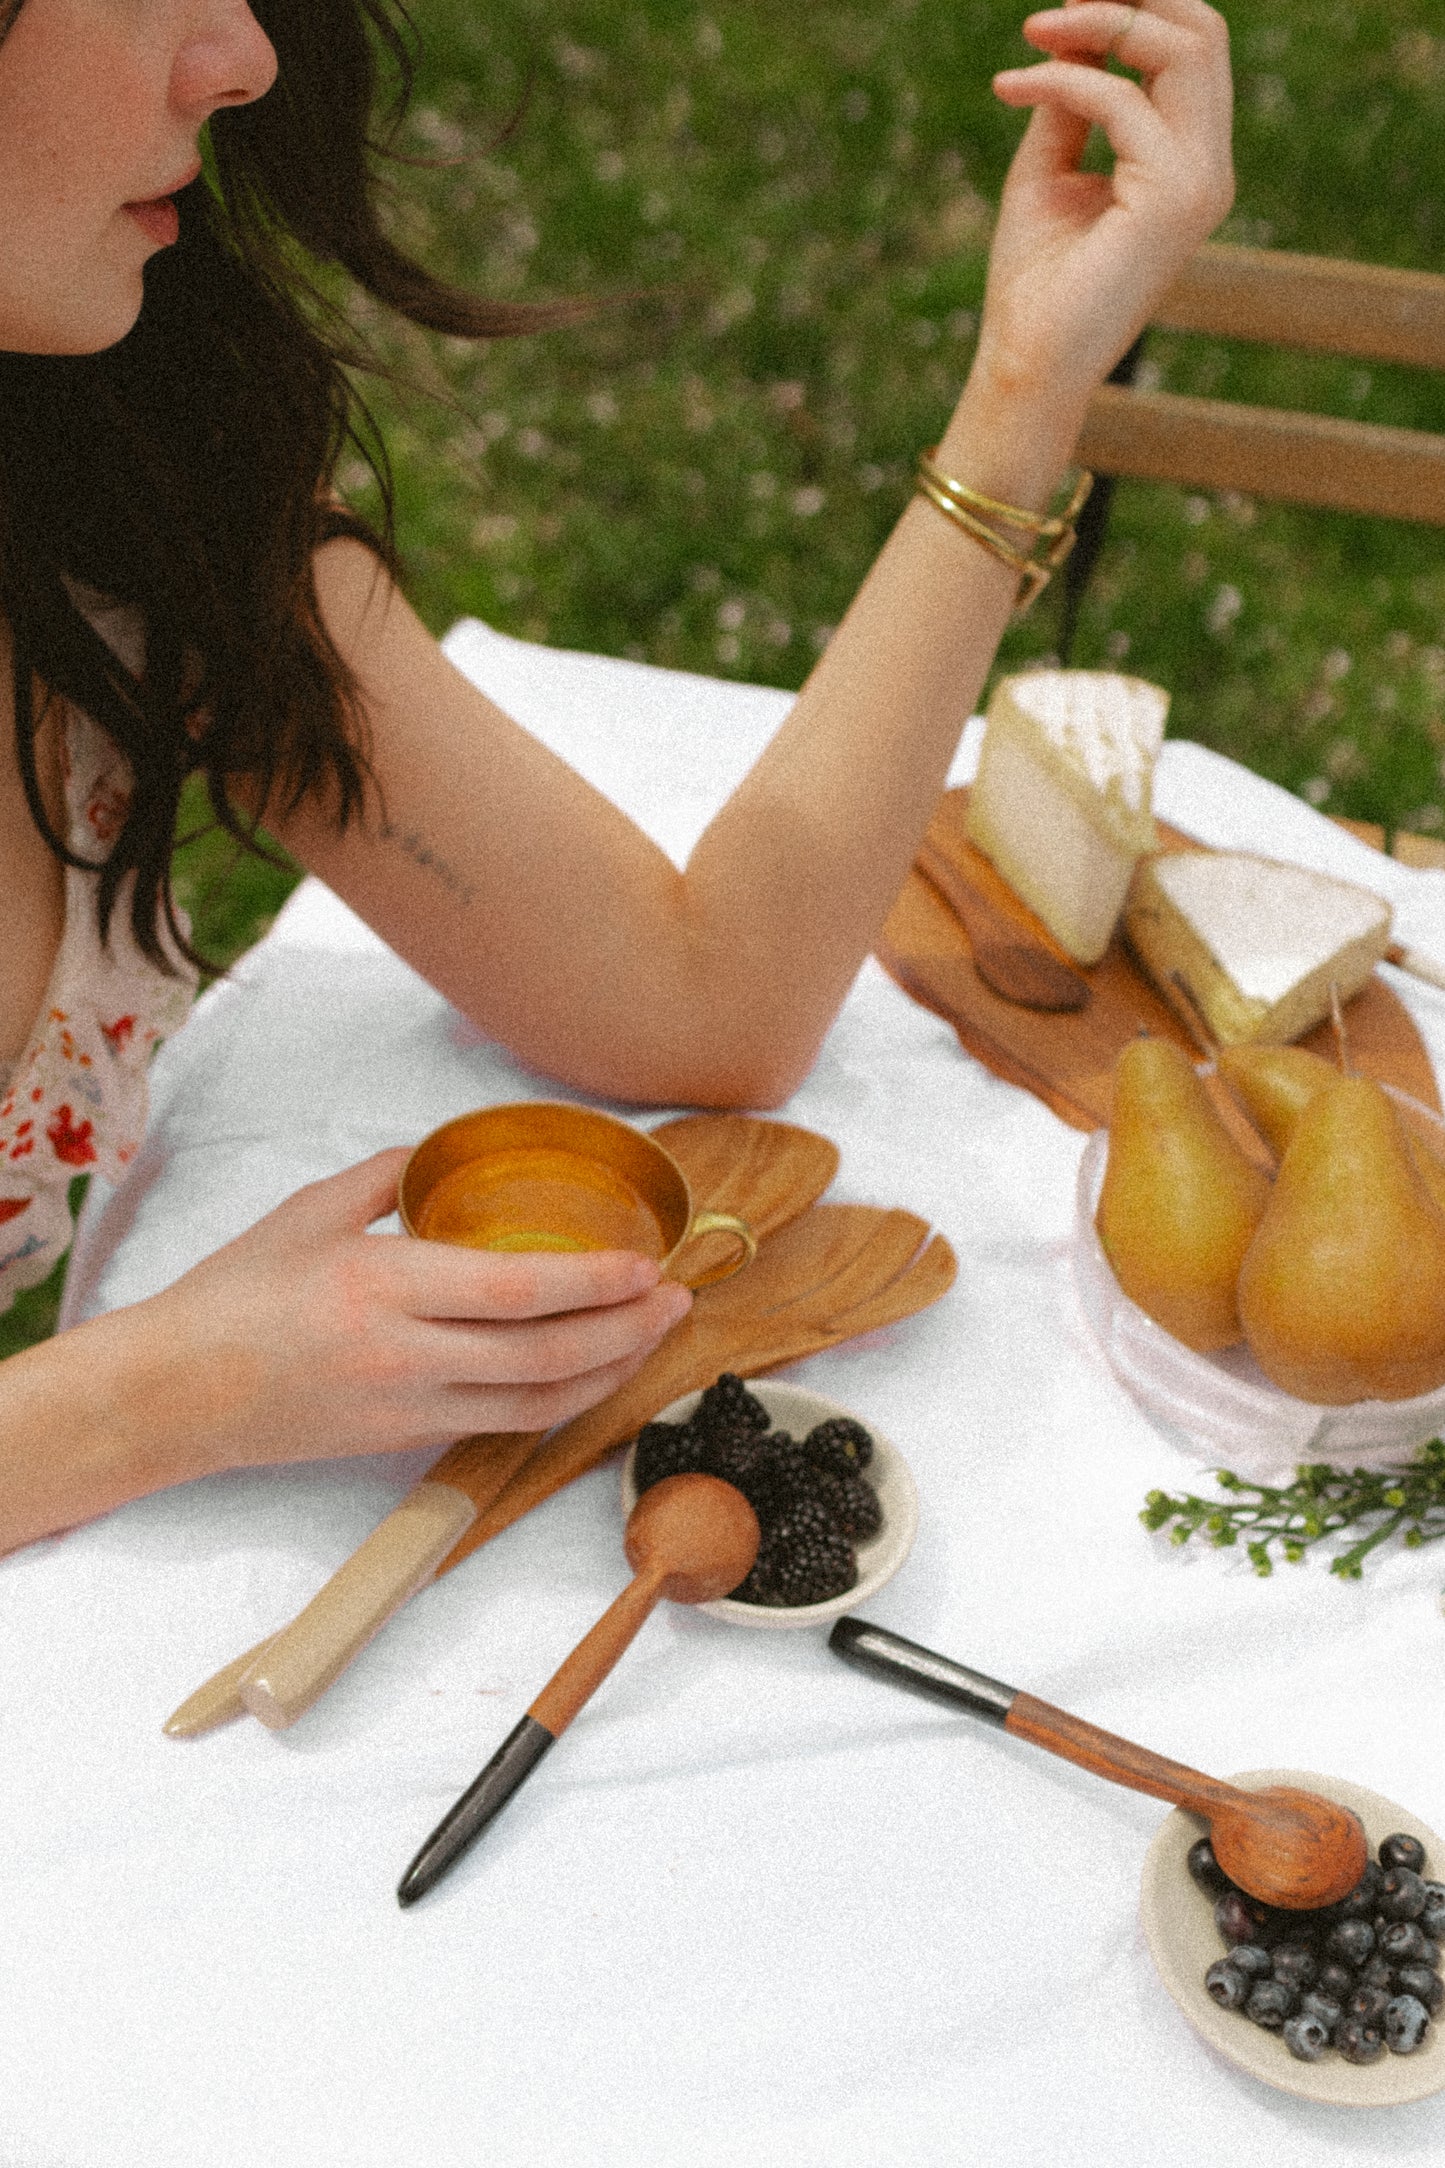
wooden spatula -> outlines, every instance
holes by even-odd
[[[401,1604],[429,1581],[458,1538],[530,1455],[543,1432],[478,1435],[457,1441],[288,1627],[254,1646],[211,1677],[172,1714],[163,1727],[171,1737],[195,1736],[240,1716],[248,1706],[275,1728],[290,1723],[317,1698]],[[702,1114],[662,1123],[653,1133],[684,1169],[696,1208],[740,1214],[761,1242],[813,1204],[838,1170],[838,1151],[829,1139],[796,1125],[735,1114]],[[704,1278],[730,1242],[718,1235],[687,1246],[687,1270]]]

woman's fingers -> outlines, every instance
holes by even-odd
[[[690,1310],[691,1294],[671,1283],[661,1283],[633,1300],[590,1309],[574,1308],[552,1315],[511,1323],[488,1318],[465,1323],[423,1321],[416,1327],[415,1344],[419,1359],[433,1376],[460,1385],[512,1385],[547,1384],[583,1375],[650,1349]]]
[[[1166,18],[1120,0],[1080,0],[1078,5],[1033,16],[1023,24],[1023,36],[1039,49],[1061,57],[1093,57],[1101,63],[1110,58],[1148,78],[1195,56],[1198,34]]]
[[[1002,102],[1015,106],[1061,105],[1074,118],[1104,128],[1116,153],[1143,162],[1167,148],[1168,136],[1160,116],[1140,86],[1126,77],[1107,74],[1095,67],[1071,61],[1047,61],[1022,69],[1006,71],[995,77],[993,88]]]
[[[628,1250],[580,1252],[496,1252],[406,1238],[368,1237],[359,1262],[383,1275],[390,1294],[416,1317],[463,1320],[491,1317],[503,1320],[525,1320],[628,1302],[657,1286],[661,1267],[655,1260]]]

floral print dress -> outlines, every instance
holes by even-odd
[[[0,1064],[0,1314],[21,1290],[41,1283],[69,1246],[73,1231],[67,1191],[75,1175],[93,1172],[118,1182],[139,1147],[148,1115],[148,1063],[157,1045],[184,1023],[195,993],[195,971],[177,957],[178,977],[169,977],[141,953],[130,929],[131,877],[122,885],[106,942],[101,941],[95,906],[96,873],[67,866],[63,934],[42,1009],[26,1048],[8,1072]],[[103,860],[125,817],[131,790],[130,767],[107,733],[72,707],[66,713],[63,753],[68,841],[79,857]]]

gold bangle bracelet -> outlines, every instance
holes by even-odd
[[[1074,520],[1092,488],[1093,475],[1082,470],[1062,514],[1040,514],[996,501],[942,473],[929,452],[919,458],[917,488],[946,518],[1019,575],[1020,583],[1014,605],[1014,617],[1024,615],[1077,541]],[[1045,541],[1049,546],[1037,557],[1017,548],[979,516],[983,512],[1027,531],[1033,538],[1030,548]]]

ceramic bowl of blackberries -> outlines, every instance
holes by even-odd
[[[745,1581],[729,1595],[698,1608],[733,1623],[766,1628],[809,1626],[833,1620],[880,1589],[899,1568],[911,1547],[917,1526],[917,1498],[910,1472],[901,1454],[872,1422],[866,1425],[839,1404],[795,1385],[764,1380],[748,1383],[726,1372],[710,1388],[675,1401],[641,1431],[623,1461],[622,1504],[626,1515],[643,1490],[671,1475],[701,1471],[731,1482],[746,1495],[760,1522],[759,1556]]]
[[[1427,2097],[1445,2084],[1445,1845],[1403,1808],[1358,1786],[1304,1772],[1268,1771],[1233,1779],[1248,1789],[1283,1783],[1320,1793],[1355,1811],[1372,1849],[1364,1875],[1354,1891],[1321,1912],[1292,1911],[1264,1906],[1222,1874],[1200,1820],[1178,1811],[1163,1824],[1146,1861],[1141,1907],[1145,1933],[1166,1986],[1197,2029],[1227,2058],[1279,2089],[1341,2105],[1387,2105]]]

